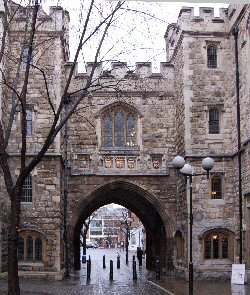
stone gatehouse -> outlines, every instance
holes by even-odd
[[[93,211],[106,204],[114,202],[124,206],[136,213],[143,223],[147,233],[147,267],[151,268],[159,258],[165,268],[169,259],[173,261],[175,273],[182,277],[187,275],[189,258],[189,190],[184,178],[172,166],[172,159],[179,154],[195,167],[195,172],[202,173],[201,160],[207,156],[214,157],[215,165],[208,180],[205,176],[193,177],[193,254],[195,277],[230,277],[232,263],[239,262],[239,217],[236,96],[235,83],[235,39],[231,28],[239,27],[238,41],[239,55],[240,85],[243,199],[243,257],[248,269],[250,268],[250,232],[249,143],[250,129],[248,112],[250,105],[249,95],[250,83],[250,9],[249,5],[230,5],[228,9],[222,9],[220,17],[214,17],[212,8],[201,8],[199,16],[193,16],[193,8],[186,7],[181,10],[176,24],[167,26],[165,36],[168,60],[161,63],[160,73],[152,73],[152,64],[147,62],[137,62],[134,72],[129,71],[125,62],[112,62],[110,71],[104,71],[100,62],[94,73],[101,85],[106,84],[108,88],[99,88],[96,84],[74,113],[62,132],[57,136],[43,160],[26,180],[25,194],[22,199],[19,260],[20,274],[33,275],[39,271],[41,276],[61,278],[65,270],[65,246],[68,250],[70,270],[78,269],[80,265],[80,229],[84,221]],[[62,94],[63,85],[72,65],[68,60],[68,34],[69,14],[60,7],[51,7],[49,16],[41,11],[39,15],[41,23],[36,35],[36,44],[33,62],[43,65],[49,75],[49,87],[54,94],[53,103],[57,104]],[[30,72],[28,131],[28,158],[33,158],[41,146],[51,124],[52,114],[47,102],[42,76],[34,69]],[[0,273],[6,273],[6,244],[8,233],[9,203],[2,175],[0,175]],[[13,176],[18,177],[20,164],[20,114],[16,113],[8,150]],[[20,56],[24,21],[20,12],[16,15],[8,33],[8,51],[13,56]],[[93,63],[88,63],[86,73],[76,72],[69,89],[65,112],[79,96],[89,76]],[[10,99],[7,88],[1,83],[1,120],[5,123],[10,110]],[[14,60],[5,59],[2,66],[11,84],[15,76]],[[11,9],[17,7],[12,2]]]

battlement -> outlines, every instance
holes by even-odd
[[[200,7],[199,10],[199,14],[198,16],[194,16],[194,7],[182,7],[179,14],[178,18],[178,22],[181,23],[191,21],[189,22],[201,21],[210,22],[211,24],[216,23],[222,23],[226,21],[227,20],[228,12],[227,14],[228,10],[227,8],[220,8],[219,11],[219,17],[214,17],[214,8],[212,7]]]
[[[167,53],[167,61],[171,60],[172,55],[177,47],[179,42],[182,40],[183,32],[196,35],[200,33],[203,35],[206,34],[223,33],[228,32],[229,28],[228,8],[220,8],[219,11],[220,16],[215,18],[214,13],[214,7],[199,7],[199,15],[197,16],[194,15],[194,7],[182,7],[179,14],[178,18],[177,23],[169,24],[164,37],[165,37]]]
[[[214,13],[214,8],[210,7],[199,7],[199,15],[197,16],[194,15],[194,7],[182,7],[179,14],[178,19],[176,24],[170,24],[167,29],[165,36],[165,38],[171,40],[171,43],[173,43],[172,40],[178,39],[177,34],[178,36],[179,31],[198,32],[226,32],[228,29],[228,8],[220,8],[219,10],[220,16],[215,18]]]
[[[51,6],[48,15],[43,9],[41,5],[38,11],[37,21],[41,23],[39,24],[37,31],[64,31],[68,32],[69,28],[69,23],[70,19],[68,11],[63,9],[63,7],[59,6]],[[25,26],[26,20],[26,16],[32,14],[33,6],[22,6],[12,2],[10,4],[10,10],[14,14],[14,18],[15,22],[11,24],[13,25],[13,30],[23,30]],[[2,0],[0,0],[0,12],[2,8],[3,10]]]
[[[135,67],[133,71],[128,67],[126,62],[111,62],[111,69],[103,69],[103,66],[101,62],[98,62],[95,69],[93,76],[94,79],[99,78],[108,79],[106,78],[113,79],[129,79],[152,78],[164,78],[170,81],[172,81],[174,73],[172,64],[167,62],[160,62],[160,73],[152,73],[152,62],[136,62]],[[90,75],[95,64],[92,62],[86,62],[86,73],[78,73],[78,64],[76,65],[75,72],[75,78],[85,78]],[[69,62],[65,64],[66,74],[68,74],[71,67],[72,67],[73,63]]]

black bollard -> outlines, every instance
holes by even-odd
[[[117,269],[120,269],[120,255],[118,255],[117,258]]]
[[[89,270],[91,274],[91,258],[89,254]]]
[[[114,261],[110,260],[110,272],[109,276],[110,280],[113,280],[113,262]]]
[[[91,261],[87,260],[87,280],[90,280],[90,262]]]
[[[105,269],[106,268],[105,259],[105,255],[103,255],[103,268]]]
[[[156,279],[159,280],[160,278],[160,271],[161,273],[160,266],[160,261],[158,260],[156,260],[155,268],[156,272]]]
[[[136,266],[136,262],[134,259],[133,264],[133,280],[137,280],[137,275]]]
[[[133,255],[133,264],[135,260],[135,255]]]

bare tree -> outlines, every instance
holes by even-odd
[[[8,295],[20,294],[18,271],[18,262],[17,253],[19,237],[20,217],[20,208],[22,189],[26,178],[42,159],[52,144],[55,138],[70,117],[75,111],[80,102],[89,92],[93,85],[93,75],[98,62],[98,57],[106,35],[115,18],[116,14],[122,6],[123,2],[117,2],[109,13],[104,13],[100,19],[99,23],[94,29],[89,29],[91,14],[95,5],[94,0],[90,2],[75,55],[70,71],[69,75],[64,85],[61,97],[57,104],[53,101],[49,87],[48,77],[42,67],[32,63],[38,27],[41,25],[38,21],[39,1],[35,0],[32,6],[27,7],[27,20],[23,29],[24,37],[23,43],[28,47],[28,52],[25,64],[24,74],[20,76],[20,66],[24,63],[21,57],[14,63],[17,65],[15,82],[9,81],[6,73],[2,70],[2,81],[6,88],[6,92],[9,101],[11,96],[11,110],[8,117],[4,116],[0,123],[0,163],[2,170],[6,187],[11,203],[11,208],[8,237]],[[27,99],[30,80],[30,73],[31,69],[35,69],[42,75],[46,92],[45,92],[47,103],[52,114],[51,126],[41,147],[33,158],[27,157],[27,125],[26,125],[28,105]],[[68,95],[69,86],[74,73],[78,58],[83,46],[93,38],[98,32],[100,37],[96,48],[95,58],[91,72],[84,87],[80,91],[77,99],[72,102],[67,112],[64,112],[64,105]],[[9,160],[8,148],[15,117],[19,111],[21,120],[20,125],[21,140],[20,157],[20,166],[19,175],[15,181],[11,169],[11,164]],[[3,22],[3,31],[0,58],[0,63],[7,59],[16,59],[6,51],[6,40],[14,17],[20,6],[11,7],[11,1],[4,0],[5,12]]]
[[[0,54],[0,64],[4,65],[7,61],[12,65],[9,69],[10,73],[6,72],[2,65],[1,70],[2,89],[5,96],[0,99],[5,101],[6,109],[0,120],[0,164],[7,192],[11,203],[8,236],[8,294],[20,294],[18,271],[18,249],[20,222],[22,189],[26,179],[33,170],[43,159],[45,155],[53,145],[56,138],[71,116],[77,113],[82,100],[86,98],[92,92],[111,87],[119,92],[119,80],[112,85],[110,81],[102,85],[95,73],[100,61],[110,63],[110,57],[106,61],[118,41],[108,47],[105,41],[109,31],[114,32],[114,27],[118,18],[123,16],[123,26],[126,21],[125,12],[146,15],[150,18],[154,17],[147,13],[128,8],[127,4],[121,1],[116,2],[110,1],[109,9],[106,8],[107,0],[104,7],[94,0],[90,0],[88,6],[84,0],[80,16],[81,23],[78,30],[78,41],[73,60],[67,77],[64,81],[59,97],[53,94],[53,81],[49,73],[43,66],[39,59],[34,64],[33,57],[40,53],[40,59],[45,51],[50,49],[54,36],[39,41],[39,30],[43,25],[44,21],[38,18],[41,9],[39,0],[28,1],[28,6],[24,7],[7,0],[3,0],[5,12],[2,19],[3,32],[1,37]],[[30,95],[29,91],[32,84],[43,84],[43,90],[38,90],[50,115],[49,126],[46,130],[46,135],[36,148],[32,156],[28,155],[29,150],[27,136],[27,118],[30,101]],[[94,56],[91,70],[86,79],[85,84],[73,93],[74,99],[69,100],[69,90],[79,59],[84,51],[84,48],[90,46]],[[20,142],[18,148],[20,163],[18,176],[13,175],[13,166],[9,154],[10,145],[17,134],[13,134],[16,116],[20,116],[20,125],[18,137]],[[12,42],[10,33],[13,28],[21,32],[19,57],[8,50],[7,42]],[[18,13],[25,19],[23,26],[15,27],[15,18]],[[65,47],[64,58],[66,62],[68,57],[67,46],[63,43],[69,40],[60,39]],[[31,78],[31,71],[35,71],[40,80],[34,82]],[[136,28],[132,27],[127,32],[128,36]],[[114,61],[118,60],[119,55],[116,51]],[[90,220],[84,224],[89,229]],[[101,58],[101,50],[104,44],[104,52]],[[26,51],[26,58],[23,57],[24,47]],[[119,40],[124,44],[124,36]],[[120,52],[125,53],[124,45]],[[66,36],[68,32],[63,32]]]
[[[81,244],[83,251],[83,255],[86,255],[86,245],[87,233],[88,233],[91,222],[94,218],[96,216],[96,212],[95,212],[87,218],[84,222],[84,226],[80,233],[82,237],[82,241]]]

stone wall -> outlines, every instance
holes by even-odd
[[[32,135],[27,137],[27,154],[31,157],[41,149],[53,120],[53,113],[48,100],[43,76],[41,70],[45,72],[51,101],[56,109],[61,99],[61,93],[64,82],[64,63],[68,58],[69,53],[68,46],[68,28],[69,14],[60,7],[51,7],[50,16],[46,15],[40,8],[38,15],[38,28],[35,34],[33,63],[37,68],[31,67],[28,88],[27,103],[32,111]],[[29,231],[38,233],[44,241],[43,248],[45,258],[42,263],[20,263],[18,269],[28,271],[42,271],[53,276],[61,277],[62,253],[62,212],[61,203],[62,183],[60,138],[59,134],[41,163],[32,171],[32,203],[21,205],[21,219],[20,232]],[[17,77],[17,91],[20,92],[22,88],[22,82],[24,77],[25,63],[21,63],[20,71],[18,77],[17,62],[21,55],[24,44],[25,19],[30,10],[12,3],[11,12],[16,12],[14,17],[10,24],[10,29],[6,45],[6,49],[11,59],[6,59],[3,68],[6,74],[7,82],[15,86]],[[9,210],[9,200],[5,190],[1,172],[0,185],[0,235],[1,251],[0,271],[6,271],[7,239],[7,214]],[[20,110],[18,106],[12,129],[8,149],[12,175],[15,182],[19,174],[20,163],[18,156],[21,147],[20,126]],[[3,97],[1,106],[3,126],[6,130],[11,109],[12,94],[6,85],[3,89]],[[31,160],[28,156],[27,162]]]
[[[220,17],[215,18],[211,8],[201,8],[199,17],[193,17],[193,8],[186,7],[181,10],[177,23],[169,26],[165,35],[168,61],[160,64],[161,73],[152,73],[152,64],[147,62],[137,62],[135,72],[129,71],[126,62],[112,62],[110,70],[103,70],[101,62],[95,70],[88,93],[84,94],[84,89],[93,68],[93,63],[87,63],[87,73],[78,73],[77,66],[69,89],[70,105],[83,95],[82,101],[68,123],[69,184],[68,205],[68,229],[71,263],[78,258],[79,243],[75,236],[84,218],[106,203],[115,201],[133,210],[147,225],[152,239],[154,231],[159,239],[164,232],[160,247],[156,242],[147,245],[154,257],[173,258],[174,237],[177,230],[181,232],[184,240],[182,260],[174,262],[180,274],[185,277],[189,259],[189,190],[184,178],[171,168],[171,163],[176,154],[181,154],[194,166],[197,173],[202,172],[200,160],[206,155],[215,157],[215,166],[211,175],[220,174],[223,179],[223,199],[211,200],[211,181],[204,176],[193,176],[193,212],[202,211],[203,219],[194,222],[193,247],[195,274],[199,277],[229,276],[231,263],[238,261],[239,228],[238,201],[237,135],[235,83],[234,38],[230,31],[235,24],[239,24],[239,50],[241,118],[241,131],[243,146],[242,157],[245,241],[246,260],[250,260],[249,246],[250,234],[248,229],[250,220],[249,182],[250,178],[249,123],[249,47],[249,5],[232,5],[228,10],[222,9]],[[65,152],[64,130],[57,137],[44,159],[32,172],[33,184],[33,200],[31,204],[22,204],[21,230],[36,230],[46,239],[46,257],[42,265],[20,263],[20,269],[28,271],[42,271],[60,274],[63,268],[62,213],[63,208],[62,195],[64,191],[61,154]],[[68,13],[59,7],[51,7],[51,17],[40,11],[38,22],[43,22],[37,33],[34,63],[46,71],[52,103],[57,107],[61,96],[62,88],[72,66],[69,62],[64,65],[68,58]],[[28,103],[33,111],[33,134],[28,139],[28,153],[31,158],[41,147],[52,122],[53,114],[47,100],[43,77],[37,69],[31,69],[28,93]],[[113,107],[123,108],[135,114],[137,141],[135,146],[115,147],[104,147],[102,143],[102,114]],[[233,237],[234,252],[232,261],[218,265],[204,261],[203,236],[211,229],[226,229]],[[0,180],[0,271],[6,271],[6,234],[8,202],[1,175]],[[14,179],[18,176],[20,164],[17,154],[20,150],[20,114],[16,114],[8,150]],[[17,59],[20,55],[23,38],[24,19],[21,10],[11,27],[8,42],[9,53]],[[217,106],[221,112],[221,134],[208,134],[208,111],[210,106]],[[218,45],[218,68],[208,69],[206,63],[206,48],[209,43]],[[5,129],[12,99],[9,90],[5,87],[2,92],[5,99],[1,101],[2,120]],[[4,67],[9,82],[13,83],[16,77],[14,61],[9,60]],[[20,82],[23,77],[23,68],[20,74]]]
[[[194,223],[193,243],[194,249],[194,263],[197,276],[216,276],[216,265],[203,263],[201,235],[209,229],[224,228],[235,234],[235,247],[234,260],[238,261],[238,231],[239,227],[238,202],[238,167],[236,155],[237,145],[235,80],[235,64],[234,39],[230,30],[234,24],[238,23],[240,29],[239,36],[239,50],[241,113],[242,139],[245,143],[246,148],[243,152],[243,187],[245,191],[249,190],[249,185],[244,180],[249,178],[249,156],[248,152],[249,128],[248,112],[249,108],[249,80],[249,56],[248,52],[249,40],[248,26],[249,20],[249,7],[241,5],[229,8],[229,12],[223,9],[219,18],[214,18],[212,8],[200,8],[200,16],[193,17],[193,8],[185,7],[181,10],[177,24],[171,24],[168,28],[165,36],[169,60],[174,64],[175,72],[175,81],[184,85],[175,88],[177,119],[177,127],[176,131],[177,137],[177,150],[186,155],[187,160],[195,167],[195,172],[202,172],[200,161],[204,155],[210,155],[216,158],[216,163],[212,173],[218,173],[223,175],[223,200],[211,200],[210,181],[200,177],[193,177],[193,211],[202,210],[204,217],[203,221]],[[217,135],[208,134],[208,110],[211,105],[222,107],[222,126],[221,134]],[[206,47],[209,43],[218,45],[218,68],[209,70],[206,65]],[[230,274],[230,265],[220,265],[226,277]],[[179,179],[178,188],[180,197],[184,185]],[[187,221],[187,216],[181,220],[186,226],[184,232],[188,230]],[[185,145],[181,144],[184,137]],[[230,10],[234,10],[234,14]]]

